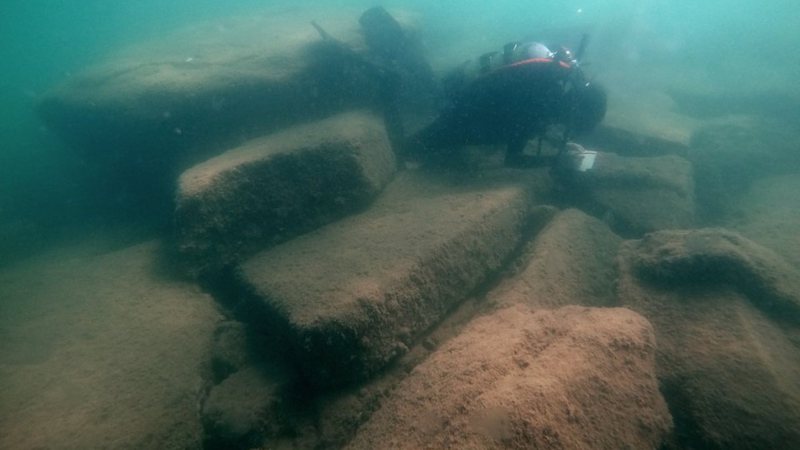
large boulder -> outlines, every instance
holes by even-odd
[[[634,269],[639,277],[655,282],[670,285],[685,283],[719,283],[732,286],[749,296],[755,304],[769,314],[785,319],[800,320],[800,273],[774,252],[734,232],[722,229],[698,229],[694,230],[673,230],[650,233],[637,243],[635,252],[630,257]]]
[[[236,280],[251,320],[286,339],[290,354],[311,383],[318,385],[336,385],[366,378],[405,352],[423,331],[438,321],[456,304],[504,265],[527,233],[530,205],[548,177],[540,172],[502,172],[487,176],[479,183],[454,185],[423,174],[406,172],[389,186],[383,196],[365,213],[342,220],[256,255],[240,265]]]
[[[168,279],[159,271],[159,243],[150,242],[114,250],[81,242],[73,247],[59,249],[0,271],[0,326],[3,336],[0,346],[0,448],[28,449],[37,448],[152,448],[175,449],[202,448],[203,431],[198,408],[211,377],[210,364],[213,332],[220,318],[212,298],[193,285]]]
[[[443,346],[409,374],[347,447],[351,449],[391,448],[396,449],[445,448],[481,449],[566,448],[619,448],[658,449],[673,424],[655,377],[655,342],[651,325],[643,318],[627,309],[594,309],[572,306],[554,310],[532,310],[522,305],[516,305],[475,320],[458,336]]]
[[[575,173],[569,181],[574,189],[571,194],[576,197],[576,202],[595,215],[603,217],[615,231],[625,236],[639,236],[643,233],[662,229],[685,228],[692,226],[695,221],[694,186],[692,164],[680,156],[671,155],[656,157],[624,157],[611,153],[598,152],[591,170]]]
[[[341,114],[315,123],[297,126],[244,144],[196,166],[181,175],[177,194],[175,217],[178,252],[190,273],[207,273],[234,264],[264,247],[283,241],[363,208],[377,195],[390,180],[395,170],[395,160],[381,119],[366,113],[353,112]]]
[[[733,233],[717,230],[700,230],[685,232],[662,232],[639,241],[625,241],[620,250],[618,292],[621,304],[646,316],[655,328],[657,343],[657,368],[663,391],[675,420],[676,438],[669,448],[794,448],[800,445],[800,334],[797,307],[800,291],[796,290],[798,275],[773,253]]]
[[[367,47],[358,22],[360,10],[316,5],[312,8],[290,8],[276,7],[245,17],[222,18],[184,28],[164,37],[113,52],[114,56],[72,76],[42,97],[37,108],[46,125],[79,151],[91,176],[99,178],[112,200],[123,196],[143,201],[139,207],[153,209],[154,200],[167,201],[177,173],[216,152],[289,125],[313,120],[356,107],[380,106],[382,99],[380,75],[366,62]],[[408,15],[399,15],[402,24],[409,25]]]
[[[612,232],[605,223],[578,210],[570,209],[558,213],[525,249],[520,258],[521,266],[515,275],[505,279],[487,295],[491,302],[501,305],[523,303],[536,308],[552,308],[570,305],[601,306],[612,304],[615,300],[614,282],[616,275],[615,259],[621,239]]]

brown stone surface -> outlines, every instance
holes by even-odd
[[[212,335],[220,316],[211,298],[194,286],[165,278],[158,263],[159,246],[155,241],[115,250],[83,242],[74,246],[52,251],[0,271],[0,410],[0,449],[150,448],[176,449],[201,448],[203,435],[198,406],[210,377]]]
[[[314,19],[332,36],[357,50],[365,49],[358,22],[361,10],[352,8],[282,8],[272,7],[245,17],[218,18],[212,22],[195,24],[158,39],[117,51],[113,57],[74,75],[63,84],[45,95],[40,104],[40,111],[47,122],[62,134],[97,151],[115,144],[128,148],[133,143],[162,143],[159,147],[173,150],[203,143],[213,138],[249,135],[256,129],[273,129],[277,126],[331,113],[345,104],[366,100],[374,92],[375,84],[365,83],[364,72],[339,73],[354,61],[337,60],[337,47],[325,44],[310,22]]]
[[[774,265],[774,254],[732,233],[715,230],[663,233],[650,240],[624,242],[620,252],[620,276],[618,291],[621,303],[647,317],[655,328],[658,345],[657,362],[659,378],[676,423],[676,438],[669,448],[794,448],[800,445],[800,363],[798,321],[783,313],[775,315],[769,299],[783,290],[781,280],[798,279],[782,264]]]
[[[226,149],[285,127],[314,120],[355,108],[380,108],[379,79],[365,61],[366,49],[358,21],[362,9],[338,6],[310,5],[297,7],[273,6],[244,17],[216,18],[212,22],[195,24],[154,40],[111,52],[111,57],[77,73],[43,95],[36,108],[47,127],[74,148],[83,164],[79,179],[97,194],[99,204],[114,210],[135,208],[151,215],[168,208],[176,177],[184,170]],[[326,41],[310,22],[315,21],[334,39]],[[410,24],[409,15],[397,13],[396,17],[405,25]]]
[[[207,439],[206,445],[215,448],[253,448],[261,444],[265,435],[269,435],[281,426],[277,409],[280,404],[281,390],[287,382],[286,374],[268,369],[264,370],[255,366],[250,366],[236,372],[211,389],[203,405],[202,418]]]
[[[640,277],[666,285],[689,283],[719,283],[733,286],[750,297],[754,304],[769,314],[786,319],[800,319],[800,273],[774,252],[736,233],[723,229],[697,229],[693,230],[673,230],[650,233],[637,243],[636,252],[631,255],[632,267]]]
[[[183,173],[180,178],[176,202],[175,220],[178,251],[191,273],[201,273],[231,265],[265,247],[288,239],[363,208],[375,197],[390,180],[395,170],[395,160],[381,119],[364,112],[349,112],[320,121],[295,127],[249,142],[198,165]]]
[[[505,264],[512,253],[521,244],[529,222],[529,207],[548,180],[543,172],[505,171],[488,174],[479,182],[458,184],[412,171],[403,173],[368,211],[335,223],[254,256],[243,264],[238,272],[238,281],[246,298],[262,316],[253,318],[263,327],[280,331],[289,341],[292,355],[313,383],[327,385],[355,381],[374,373],[405,352],[419,335]]]
[[[347,447],[351,449],[388,448],[428,449],[447,448],[471,449],[510,448],[609,448],[658,449],[671,427],[671,419],[659,390],[654,367],[655,343],[651,326],[644,318],[626,309],[594,309],[572,306],[554,310],[532,310],[520,304],[475,320],[457,337],[447,343],[411,372]]]
[[[623,157],[610,153],[599,153],[592,170],[578,174],[578,181],[585,189],[585,195],[589,204],[588,208],[603,216],[613,229],[621,234],[638,236],[646,232],[662,229],[685,228],[692,226],[695,221],[694,188],[692,165],[684,158],[673,155],[657,157]]]
[[[557,214],[526,248],[521,258],[522,266],[515,275],[504,280],[487,295],[490,301],[499,304],[523,303],[536,308],[552,308],[570,305],[600,306],[612,304],[615,300],[614,283],[616,275],[615,259],[621,239],[617,236],[601,221],[575,209],[568,209]]]

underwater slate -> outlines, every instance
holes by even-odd
[[[264,328],[280,334],[287,341],[288,352],[311,383],[319,385],[337,385],[366,378],[406,352],[421,333],[439,320],[455,305],[504,265],[525,236],[530,206],[548,180],[545,173],[499,171],[473,183],[456,183],[414,172],[403,172],[370,209],[258,254],[241,265],[237,281],[249,306],[250,318]]]
[[[366,112],[351,112],[337,115],[324,120],[291,128],[244,144],[194,167],[181,174],[176,201],[175,228],[178,251],[187,270],[193,274],[207,273],[233,264],[263,248],[288,239],[363,208],[382,190],[394,174],[395,160],[381,119]]]
[[[641,316],[627,309],[617,308],[600,309],[571,306],[553,310],[536,310],[518,304],[473,320],[459,335],[444,345],[411,372],[360,430],[347,449],[391,448],[396,449],[442,448],[505,449],[554,448],[657,449],[671,429],[672,422],[655,375],[655,341],[651,325]]]

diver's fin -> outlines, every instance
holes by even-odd
[[[323,40],[328,41],[337,41],[333,37],[318,24],[317,25],[316,21],[311,21],[311,25],[315,28],[320,35]]]

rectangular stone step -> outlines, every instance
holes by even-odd
[[[365,112],[349,112],[253,140],[189,169],[181,175],[177,194],[175,217],[177,247],[188,272],[195,275],[211,272],[236,263],[256,251],[332,221],[366,206],[393,177],[396,162],[381,118]]]
[[[433,449],[656,449],[673,428],[667,404],[659,391],[654,361],[655,343],[652,327],[642,316],[624,308],[588,308],[569,306],[554,310],[532,310],[520,304],[475,319],[457,336],[445,344],[418,366],[396,387],[345,448],[349,450],[385,448],[400,450]]]
[[[368,377],[404,353],[422,332],[443,318],[447,312],[501,268],[524,240],[529,223],[530,207],[550,182],[546,172],[504,171],[485,176],[480,182],[456,185],[419,173],[405,172],[389,186],[383,196],[366,212],[343,220],[256,255],[241,265],[235,276],[252,320],[286,339],[291,356],[311,383],[320,386],[345,384]]]

